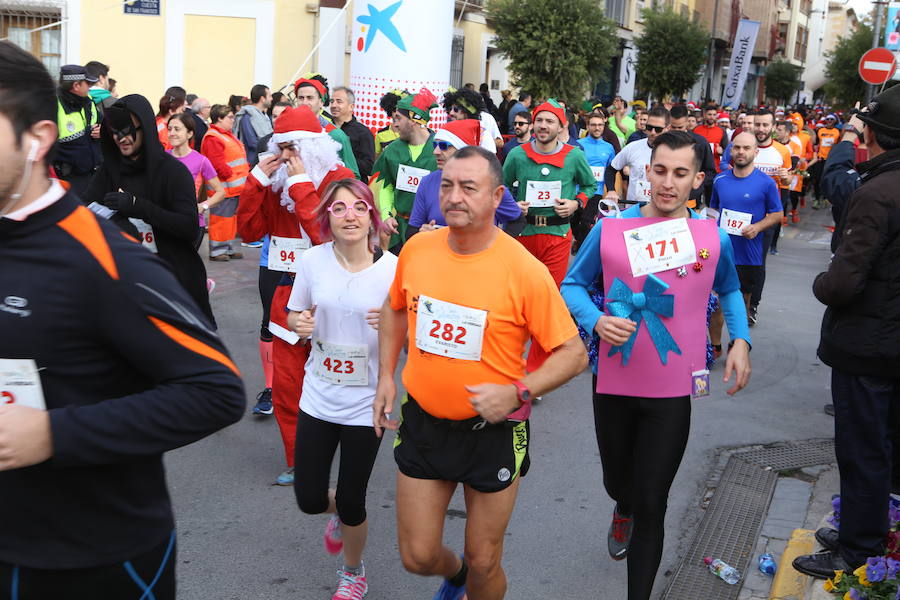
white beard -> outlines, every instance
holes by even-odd
[[[338,151],[342,148],[340,144],[325,134],[320,137],[303,139],[295,141],[294,145],[298,150],[305,169],[313,184],[317,189],[328,173],[344,165],[339,159]],[[286,164],[282,164],[270,178],[272,190],[280,193],[280,204],[293,214],[295,208],[295,202],[290,196],[286,183],[289,177]],[[270,140],[268,150],[278,155],[281,151],[277,144]]]

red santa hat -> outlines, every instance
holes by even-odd
[[[726,121],[730,122],[730,117],[727,112],[720,112],[717,117],[717,122]]]
[[[434,141],[444,141],[450,143],[455,149],[460,149],[466,146],[476,146],[480,144],[481,136],[481,124],[479,120],[473,119],[465,119],[463,120],[449,121],[444,128],[437,131],[434,136]]]
[[[550,98],[542,104],[536,107],[533,111],[533,119],[541,112],[547,111],[555,115],[563,126],[567,125],[567,120],[565,111],[555,98]]]
[[[299,106],[294,108],[286,108],[276,120],[274,124],[274,130],[272,141],[276,144],[320,137],[326,135],[318,119],[308,106]]]

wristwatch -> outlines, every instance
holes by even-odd
[[[856,127],[849,123],[848,123],[843,126],[843,132],[851,132],[855,134],[858,138],[862,139],[863,137],[862,132],[856,128]]]
[[[517,397],[521,405],[521,407],[530,406],[532,402],[532,394],[528,387],[527,387],[520,381],[514,381],[513,384],[517,389]]]

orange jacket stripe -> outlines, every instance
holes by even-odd
[[[234,364],[228,357],[217,350],[198,340],[190,336],[173,326],[157,318],[148,315],[148,319],[165,335],[186,348],[198,354],[211,359],[227,367],[238,376],[240,376],[240,372]]]
[[[79,206],[68,216],[59,222],[58,225],[84,246],[94,257],[106,271],[110,277],[115,280],[119,279],[117,268],[114,258],[101,229],[93,214],[85,206]]]
[[[231,134],[224,134],[214,127],[210,127],[206,135],[218,138],[224,145],[224,160],[232,170],[232,176],[226,180],[222,181],[227,197],[239,196],[244,189],[250,170],[243,144]],[[207,194],[210,198],[215,193],[213,189],[208,189]]]

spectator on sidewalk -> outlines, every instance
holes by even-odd
[[[889,528],[888,509],[892,467],[892,436],[900,409],[900,313],[897,308],[900,273],[897,258],[900,254],[900,199],[895,192],[900,184],[900,88],[891,88],[877,96],[859,116],[870,159],[858,165],[861,185],[853,194],[840,226],[842,230],[829,270],[815,277],[813,293],[827,307],[823,319],[818,356],[833,369],[831,388],[835,411],[835,449],[840,475],[841,519],[839,532],[823,527],[815,535],[827,551],[794,559],[793,564],[798,571],[818,578],[830,578],[840,569],[849,572],[864,564],[869,557],[882,555]]]
[[[243,143],[248,162],[254,165],[257,161],[256,151],[260,138],[272,133],[273,129],[272,122],[267,112],[272,102],[272,93],[268,87],[258,83],[251,89],[250,96],[251,103],[241,108],[235,115],[234,135]]]

